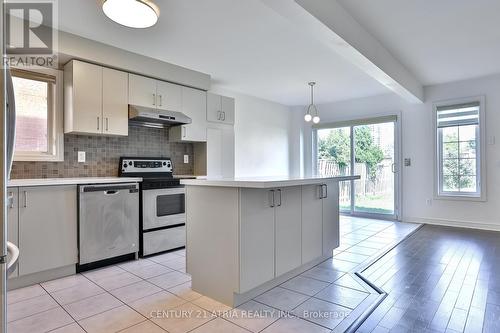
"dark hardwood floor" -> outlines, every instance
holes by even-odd
[[[484,332],[493,333],[500,332],[500,232],[485,231],[444,227],[426,225],[364,271],[362,275],[388,293],[387,297],[358,329],[360,333],[377,332],[461,332],[479,333]]]

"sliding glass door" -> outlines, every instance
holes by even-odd
[[[340,182],[340,208],[343,213],[362,216],[393,218],[397,219],[397,168],[396,164],[397,156],[397,119],[393,117],[345,123],[317,129],[315,133],[316,143],[316,163],[318,175],[327,176],[359,175],[361,179],[353,181]]]

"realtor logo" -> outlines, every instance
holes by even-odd
[[[13,0],[8,0],[5,5],[6,21],[6,37],[7,53],[5,62],[11,66],[34,66],[53,67],[54,61],[55,50],[57,43],[57,32],[55,24],[57,20],[56,5],[55,0],[33,0],[29,1]]]

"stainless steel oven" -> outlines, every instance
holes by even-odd
[[[143,229],[147,230],[176,225],[185,224],[186,220],[185,209],[185,190],[182,186],[177,188],[155,189],[144,189],[142,193],[143,217]]]
[[[185,190],[178,179],[173,178],[173,166],[170,158],[129,158],[121,157],[120,162],[120,176],[142,177],[143,181],[140,185],[140,218],[139,231],[140,235],[139,250],[140,257],[184,247],[186,242]]]

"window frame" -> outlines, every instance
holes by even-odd
[[[486,153],[485,146],[486,130],[485,125],[486,107],[485,96],[470,97],[443,101],[433,103],[433,130],[434,139],[433,143],[434,149],[434,199],[449,200],[480,201],[486,201]],[[437,120],[438,108],[449,106],[457,106],[469,103],[479,103],[479,124],[476,130],[476,180],[477,192],[443,191],[443,159],[442,155],[443,147],[443,141],[442,134],[438,126]]]
[[[20,77],[30,79],[30,73],[33,80],[42,75],[47,75],[55,78],[55,82],[52,86],[53,88],[48,90],[48,104],[53,106],[48,108],[47,123],[48,151],[44,152],[14,151],[14,162],[29,161],[36,161],[59,162],[64,161],[64,134],[63,111],[63,72],[59,70],[46,68],[39,68],[27,70],[23,68],[12,68],[12,77]]]

